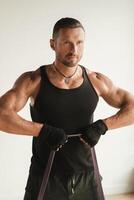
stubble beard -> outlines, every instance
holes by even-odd
[[[69,61],[66,59],[61,59],[60,56],[57,55],[56,58],[58,61],[68,67],[73,67],[77,66],[81,58],[81,57],[76,59],[76,61],[72,62],[74,61]]]

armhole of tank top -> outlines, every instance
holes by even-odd
[[[94,92],[97,97],[98,100],[99,98],[99,96],[96,91],[87,73],[86,68],[82,66],[84,73],[84,74],[88,81]]]
[[[36,104],[38,100],[39,95],[42,89],[42,84],[43,86],[46,78],[45,77],[45,69],[44,71],[45,65],[43,65],[39,67],[40,73],[40,75],[41,79],[39,88],[35,98],[33,106],[31,103],[30,106],[30,107],[34,108],[32,107],[36,106]]]
[[[43,66],[40,66],[40,73],[41,79],[41,83],[42,85],[42,80],[43,82],[46,81],[46,75],[47,77],[46,72],[45,65],[41,65]]]

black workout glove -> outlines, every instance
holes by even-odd
[[[104,135],[108,129],[106,125],[103,121],[104,120],[99,120],[91,124],[82,131],[82,133],[83,133],[81,137],[86,141],[84,142],[87,142],[91,147],[95,146],[98,142],[102,134],[103,135]]]
[[[43,140],[47,143],[50,148],[50,149],[55,150],[59,149],[59,148],[67,142],[67,136],[64,130],[59,128],[58,128],[45,124],[40,131],[40,132],[39,136],[43,138]]]

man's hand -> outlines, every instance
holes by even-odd
[[[100,138],[100,136],[105,134],[108,129],[106,125],[103,121],[104,120],[99,120],[91,124],[82,131],[82,136],[81,136],[83,140],[91,146],[91,147],[95,146],[98,142]]]
[[[66,134],[64,130],[59,128],[57,128],[46,124],[44,125],[43,126],[39,134],[39,137],[42,137],[44,140],[52,150],[57,150],[63,146],[67,141],[67,139],[68,139]]]

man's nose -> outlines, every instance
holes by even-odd
[[[75,44],[71,44],[71,53],[72,53],[76,54],[77,52],[77,45]]]

